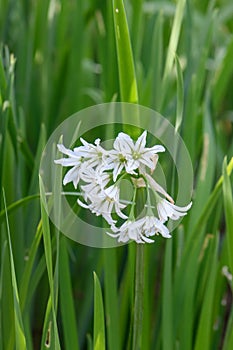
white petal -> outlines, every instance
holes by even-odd
[[[130,174],[135,174],[136,176],[136,172],[134,170],[138,169],[139,165],[139,161],[138,160],[134,160],[132,159],[130,160],[125,164],[126,172]]]
[[[128,237],[133,240],[136,241],[138,241],[138,234],[137,229],[133,228],[130,229],[129,227],[128,232]]]
[[[151,151],[154,153],[163,152],[165,152],[165,148],[161,145],[156,145],[150,148],[147,149]]]
[[[157,208],[158,213],[159,217],[162,222],[166,222],[168,219],[168,215],[167,217],[166,211],[162,205],[159,204],[161,203],[158,203]]]
[[[99,138],[97,138],[94,142],[95,145],[98,146],[100,145],[101,139]]]
[[[112,199],[116,198],[118,194],[119,190],[117,186],[115,185],[113,185],[109,187],[104,190],[104,191],[107,196],[108,197]]]
[[[135,144],[135,151],[139,152],[140,153],[144,150],[146,143],[147,131],[145,130],[142,134],[137,140]]]
[[[84,203],[78,199],[77,202],[80,206],[86,209],[89,209],[89,205],[88,205]]]
[[[122,133],[119,133],[113,145],[116,150],[124,154],[127,153],[131,153],[132,150],[134,146],[133,142],[130,136],[126,134],[121,132]]]
[[[124,243],[130,242],[128,241],[130,240],[129,237],[126,235],[120,235],[118,241]]]
[[[74,152],[72,150],[68,149],[62,144],[57,144],[57,147],[60,152],[67,155],[71,157],[75,156]]]
[[[80,140],[85,147],[90,148],[91,146],[94,147],[94,145],[92,145],[82,138],[80,136]]]
[[[158,232],[164,237],[167,238],[171,238],[171,236],[167,227],[161,222],[159,222],[157,228]]]
[[[115,205],[116,214],[120,217],[124,219],[128,219],[128,215],[127,217],[120,209],[119,206]]]
[[[79,180],[78,168],[76,167],[74,167],[68,171],[65,176],[63,180],[63,184],[65,185],[70,182],[75,182],[76,186],[75,188],[76,188]]]
[[[122,163],[118,163],[114,169],[113,170],[113,180],[115,183],[118,176],[121,172],[124,167],[124,164]]]
[[[145,165],[151,169],[154,169],[155,165],[153,161],[148,157],[146,155],[142,155],[140,158],[140,162]]]
[[[147,243],[154,243],[154,240],[150,239],[145,236],[141,235],[142,240]]]
[[[116,234],[117,233],[111,233],[106,231],[106,235],[107,233],[110,237],[117,238],[120,236],[120,233]]]
[[[192,206],[192,202],[190,202],[187,206],[181,207],[174,204],[172,206],[174,209],[179,211],[180,212],[187,212],[191,207]]]
[[[62,159],[55,160],[53,161],[57,164],[59,164],[65,167],[70,166],[75,166],[79,164],[80,164],[80,160],[79,159],[69,158],[60,158]]]

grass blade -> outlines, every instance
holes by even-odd
[[[176,49],[177,51],[178,42],[180,34],[181,26],[183,18],[186,1],[187,0],[179,0],[177,4],[177,6],[174,19],[171,33],[169,43],[167,56],[165,66],[163,79],[166,80],[171,71],[175,57]]]
[[[63,235],[60,240],[60,262],[59,271],[60,293],[60,304],[61,308],[62,322],[64,334],[64,341],[66,349],[73,349],[78,350],[79,348],[78,338],[77,331],[77,323],[75,313],[75,309],[72,291],[71,275],[70,275],[68,255],[67,250],[66,238]]]
[[[174,341],[173,330],[173,319],[172,290],[172,242],[171,240],[167,242],[166,241],[165,256],[164,268],[163,275],[163,288],[162,311],[162,334],[163,350],[169,350],[173,348]]]
[[[2,239],[1,250],[1,256],[0,275],[0,310],[3,310],[3,296],[2,298],[3,292],[4,279],[3,277],[4,273],[4,269],[5,259],[7,247],[7,241]],[[4,336],[3,327],[3,321],[0,313],[0,349],[2,349],[4,348],[3,341]]]
[[[127,102],[138,103],[138,95],[134,64],[129,32],[125,10],[124,5],[122,0],[113,0],[113,13],[115,29],[115,34],[117,50],[118,65],[120,85],[121,101],[123,102]]]
[[[233,54],[233,37],[227,46],[225,55],[221,65],[218,70],[215,79],[214,83],[213,96],[213,101],[215,109],[218,109],[220,104],[222,101],[228,87],[229,82],[232,78],[233,70],[232,60]]]
[[[177,100],[176,117],[175,128],[176,132],[179,132],[182,122],[183,117],[184,101],[184,88],[183,79],[182,70],[178,56],[175,56],[176,69],[177,81]]]
[[[10,214],[19,208],[23,206],[29,202],[35,199],[39,198],[39,194],[34,194],[36,195],[31,195],[23,198],[13,203],[6,208],[8,216]],[[1,212],[0,210],[0,225],[3,220],[6,213],[5,209],[4,208]]]
[[[119,305],[118,306],[117,283],[117,272],[116,249],[104,249],[103,253],[104,255],[104,271],[105,279],[104,277],[105,297],[105,304],[106,312],[105,310],[108,341],[108,348],[114,350],[119,350],[121,341],[121,329],[119,326],[119,315],[118,311]]]
[[[215,283],[217,270],[218,246],[219,241],[218,236],[215,236],[213,240],[212,245],[210,249],[208,262],[209,272],[204,295],[204,299],[202,305],[200,319],[198,323],[198,328],[196,340],[194,350],[211,349],[211,335],[213,323],[213,306],[215,290]]]
[[[50,233],[49,221],[46,210],[44,206],[46,202],[45,196],[45,192],[43,184],[41,177],[40,176],[39,180],[41,200],[41,211],[42,225],[44,244],[46,264],[47,266],[49,284],[50,290],[50,294],[48,303],[47,307],[46,316],[47,321],[49,320],[50,310],[51,308],[52,316],[53,329],[51,331],[51,320],[47,329],[46,325],[48,322],[45,322],[43,330],[47,332],[47,336],[43,337],[47,339],[48,333],[51,340],[50,342],[52,347],[56,350],[60,350],[60,344],[59,340],[57,324],[56,319],[56,305],[55,294],[53,274],[52,257],[52,251]],[[47,340],[41,345],[46,344]]]
[[[9,224],[7,212],[6,202],[4,190],[3,191],[3,197],[5,209],[6,216],[7,236],[7,241],[9,250],[10,262],[11,273],[12,287],[13,296],[14,308],[15,330],[15,336],[16,350],[25,350],[27,349],[25,336],[23,324],[21,311],[19,301],[18,289],[17,285],[15,269],[14,263],[14,259],[13,257],[11,240]]]
[[[94,350],[105,350],[105,329],[104,314],[103,301],[102,297],[101,286],[98,278],[95,272],[94,273]]]
[[[31,247],[28,258],[27,263],[24,270],[21,283],[20,286],[20,297],[22,310],[24,310],[25,304],[26,304],[26,300],[29,299],[28,291],[30,279],[32,275],[32,271],[36,256],[38,250],[42,235],[42,231],[41,220],[38,226],[36,234],[32,244]]]
[[[231,274],[233,274],[233,206],[232,191],[230,179],[230,175],[227,172],[227,161],[225,157],[223,164],[223,194],[224,206],[226,221],[226,235],[228,251],[228,258]],[[232,288],[233,286],[233,280],[232,282]]]

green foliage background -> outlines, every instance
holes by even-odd
[[[0,215],[0,350],[45,349],[132,349],[131,323],[133,318],[135,250],[134,244],[116,249],[96,249],[82,246],[67,239],[51,225],[44,208],[40,209],[39,192],[44,196],[43,184],[37,180],[41,154],[50,134],[62,121],[73,113],[91,105],[112,101],[138,102],[162,113],[180,132],[189,150],[193,165],[195,178],[192,210],[173,234],[172,240],[166,241],[158,237],[152,245],[145,247],[144,306],[142,349],[184,350],[233,349],[232,275],[233,271],[233,211],[232,194],[233,142],[232,133],[233,111],[233,20],[233,5],[231,0],[181,0],[175,1],[111,0],[0,0]],[[114,24],[121,32],[121,41],[115,33]],[[116,8],[120,9],[118,17]]]

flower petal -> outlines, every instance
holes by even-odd
[[[135,148],[134,146],[136,152],[141,153],[145,147],[146,143],[147,131],[145,130],[137,140],[135,144]]]

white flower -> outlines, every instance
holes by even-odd
[[[143,232],[146,237],[154,236],[155,234],[159,234],[159,233],[165,238],[170,238],[171,236],[168,229],[163,223],[163,222],[158,219],[157,217],[148,215],[139,220],[141,223],[143,228]]]
[[[187,206],[183,207],[180,207],[171,203],[165,199],[161,199],[157,205],[157,209],[159,217],[162,222],[166,222],[170,217],[173,220],[177,220],[181,217],[185,216],[186,215],[188,210],[191,208],[192,202],[190,202]]]
[[[170,238],[171,236],[167,228],[159,219],[154,216],[147,216],[135,221],[129,220],[125,222],[122,226],[118,228],[113,225],[111,228],[114,234],[108,233],[110,236],[118,238],[119,242],[127,243],[128,241],[133,240],[137,243],[153,243],[154,241],[149,238],[147,238],[159,233],[166,238]]]
[[[72,166],[72,167],[66,174],[63,180],[63,184],[65,185],[70,182],[73,182],[74,187],[77,188],[78,183],[80,179],[81,168],[82,164],[82,158],[78,152],[74,150],[74,151],[67,149],[64,145],[60,144],[57,145],[59,151],[64,154],[69,156],[67,157],[69,158],[63,158],[53,161],[57,164],[59,164],[65,167],[69,167]]]
[[[159,152],[164,152],[165,148],[164,147],[160,145],[156,145],[150,148],[145,147],[146,143],[147,131],[144,131],[140,137],[139,137],[134,146],[132,150],[132,157],[133,161],[132,162],[134,167],[138,168],[142,164],[148,167],[152,172],[155,168],[156,162],[157,162],[157,158],[155,158],[155,155]]]
[[[57,146],[60,152],[68,156],[67,158],[63,158],[53,161],[57,164],[59,164],[65,167],[69,167],[72,166],[72,168],[68,171],[63,180],[63,184],[65,185],[70,182],[73,182],[73,184],[76,189],[81,177],[87,178],[87,169],[89,168],[91,169],[97,166],[101,166],[103,163],[105,155],[106,157],[106,152],[100,145],[100,139],[95,140],[95,145],[90,144],[81,138],[80,139],[84,146],[77,147],[73,150],[67,149],[63,144],[58,144]],[[84,170],[85,174],[83,176],[82,173]]]
[[[80,176],[83,181],[87,183],[87,184],[81,186],[81,188],[84,193],[83,195],[85,200],[91,196],[96,195],[94,196],[101,194],[104,188],[108,183],[110,179],[110,175],[108,173],[104,172],[102,168],[98,168],[98,166],[96,169],[90,168],[89,167],[84,169],[83,170]]]
[[[107,151],[100,146],[100,142],[101,140],[99,138],[94,141],[94,145],[90,143],[81,138],[80,139],[81,143],[82,141],[83,146],[80,146],[74,149],[78,154],[86,160],[87,160],[87,164],[86,165],[93,168],[94,167],[103,165],[104,162],[105,164],[105,159],[107,155]]]
[[[115,185],[113,185],[106,189],[105,189],[96,195],[89,194],[87,199],[91,202],[90,204],[86,204],[82,202],[78,199],[78,204],[83,207],[90,210],[90,211],[98,216],[102,215],[105,220],[111,225],[115,225],[116,221],[115,219],[114,221],[111,215],[114,210],[118,216],[124,219],[125,219],[129,218],[120,210],[122,209],[126,207],[127,206],[120,203],[119,196],[119,188]]]
[[[184,207],[180,207],[174,204],[172,197],[167,193],[163,187],[159,185],[147,171],[153,172],[156,166],[158,159],[158,152],[164,152],[165,148],[160,145],[156,145],[150,148],[146,147],[146,143],[147,131],[144,131],[135,143],[130,136],[122,132],[118,134],[113,146],[114,149],[107,151],[100,146],[100,139],[96,139],[94,144],[89,143],[80,137],[82,145],[71,150],[60,144],[58,146],[59,151],[66,155],[66,158],[55,160],[56,164],[71,168],[66,174],[63,180],[64,185],[72,181],[76,189],[80,180],[81,198],[77,200],[78,204],[84,208],[89,210],[97,216],[102,216],[111,227],[112,231],[109,235],[116,238],[120,242],[126,243],[133,240],[137,243],[153,243],[152,237],[159,234],[166,238],[171,238],[168,228],[164,224],[168,219],[177,220],[186,215],[192,204],[190,203]],[[126,204],[131,204],[129,219],[122,211],[126,206],[120,199],[120,184],[126,173],[137,176],[135,177],[131,176],[135,191],[133,201]],[[148,196],[146,205],[147,209],[146,216],[136,220],[133,218],[137,201],[137,192],[140,187],[145,187],[148,192]],[[150,195],[150,190],[154,193],[156,201],[156,206],[151,206]],[[124,219],[120,221],[123,225],[116,227],[119,218]],[[157,209],[157,217],[153,214],[153,209]],[[114,184],[110,184],[113,178]]]
[[[117,238],[118,238],[118,242],[126,243],[130,241],[131,240],[133,240],[138,243],[145,243],[145,240],[148,244],[153,242],[152,240],[142,236],[142,228],[141,224],[137,221],[127,220],[123,225],[118,228],[113,225],[111,227],[112,231],[116,233],[113,234],[108,232],[106,233],[112,237]]]
[[[145,148],[147,132],[145,130],[137,140],[135,144],[130,136],[124,133],[119,133],[116,139],[113,144],[114,150],[108,151],[110,156],[108,161],[110,166],[113,170],[113,180],[116,181],[117,177],[125,167],[126,172],[130,174],[136,174],[135,170],[139,168],[144,168],[145,166],[149,167],[152,172],[155,168],[157,160],[156,154],[159,152],[164,152],[165,148],[160,145],[156,145],[150,148]]]

